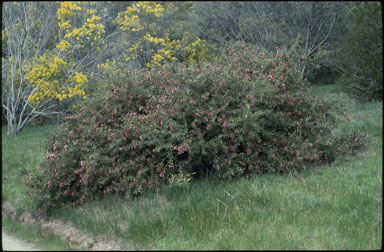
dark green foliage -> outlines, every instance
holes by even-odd
[[[78,112],[68,119],[60,130],[47,140],[47,156],[37,171],[30,175],[29,185],[32,194],[41,199],[43,211],[51,207],[84,204],[88,199],[107,194],[117,193],[127,198],[149,190],[158,192],[168,184],[169,179],[178,174],[194,174],[195,179],[212,173],[221,178],[228,178],[266,172],[281,173],[304,169],[310,165],[333,161],[334,157],[343,151],[341,144],[333,135],[331,128],[338,120],[334,105],[307,95],[309,81],[301,79],[288,53],[285,49],[273,55],[237,42],[225,54],[208,62],[201,62],[188,67],[181,64],[172,64],[152,69],[151,73],[144,70],[130,71],[124,70],[111,73],[99,95],[92,97],[79,106]]]
[[[348,93],[362,101],[378,100],[382,100],[382,45],[383,40],[382,33],[382,11],[380,2],[355,2],[351,9],[352,20],[347,33],[342,36],[339,41],[334,47],[333,63],[343,74],[340,80]]]

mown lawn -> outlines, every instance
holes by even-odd
[[[205,178],[185,188],[173,187],[158,195],[147,195],[137,199],[124,201],[116,197],[109,197],[97,202],[91,202],[80,208],[54,211],[54,217],[64,220],[70,220],[77,228],[95,235],[118,240],[122,247],[144,249],[216,250],[227,249],[235,250],[304,249],[313,250],[317,249],[332,250],[379,249],[382,245],[382,102],[360,103],[346,96],[340,87],[333,85],[316,85],[311,88],[312,94],[330,99],[336,99],[345,106],[350,118],[349,122],[338,127],[343,132],[359,129],[361,133],[368,135],[367,147],[355,156],[339,157],[334,164],[308,170],[299,174],[255,176],[251,178],[242,178],[230,181],[221,181],[214,178]],[[2,183],[3,193],[2,197],[18,208],[29,210],[34,209],[34,203],[25,196],[26,189],[24,183],[30,170],[35,169],[43,156],[41,144],[50,127],[26,128],[21,136],[14,138],[6,137],[6,127],[2,128]]]

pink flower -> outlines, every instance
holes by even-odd
[[[169,166],[171,168],[174,166],[173,163],[170,163]]]
[[[284,168],[284,164],[280,164],[280,167],[283,168]]]
[[[65,190],[64,193],[65,195],[69,194],[69,190]]]
[[[51,153],[50,158],[55,158],[55,156],[56,155],[52,154]]]
[[[162,177],[163,179],[164,175],[161,171],[160,176],[161,177]]]
[[[293,106],[295,104],[293,102],[289,102],[289,106]]]
[[[70,148],[68,147],[70,146],[66,145],[63,147],[67,150]]]

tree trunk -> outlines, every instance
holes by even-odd
[[[16,120],[18,119],[16,117],[11,111],[7,110],[6,112],[7,124],[8,126],[7,131],[7,135],[11,137],[13,137],[19,135],[21,131],[21,129],[18,129],[18,124]]]
[[[8,126],[7,135],[11,137],[13,137],[19,135],[21,131],[21,128],[19,131],[17,128],[17,123],[16,123],[11,120],[8,121]]]
[[[7,135],[11,137],[13,137],[19,135],[20,132],[18,131],[17,130],[15,125],[8,125],[8,130]]]

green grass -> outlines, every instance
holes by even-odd
[[[311,87],[311,93],[328,98],[335,98],[344,105],[350,117],[350,121],[338,127],[339,131],[352,131],[358,129],[368,136],[367,148],[356,156],[339,157],[332,165],[311,169],[299,174],[257,176],[229,181],[221,181],[214,178],[207,178],[194,183],[187,188],[169,188],[159,195],[149,195],[133,200],[122,200],[117,197],[109,197],[96,202],[91,202],[80,208],[54,211],[54,217],[64,220],[69,220],[80,230],[109,239],[116,239],[126,248],[169,250],[173,249],[190,250],[214,249],[249,250],[317,249],[332,250],[379,249],[382,245],[382,102],[360,103],[346,96],[338,86],[328,85]],[[33,207],[25,198],[19,198],[25,190],[20,186],[22,173],[16,164],[19,156],[25,154],[27,146],[36,146],[42,139],[44,130],[37,129],[28,131],[17,139],[6,139],[5,143],[3,127],[3,152],[9,146],[13,147],[14,155],[10,149],[6,159],[7,165],[3,167],[3,175],[14,176],[7,181],[5,196],[19,207]],[[34,149],[19,165],[32,161],[27,170],[32,169],[42,156],[41,149]],[[300,175],[304,180],[297,180]]]
[[[47,234],[43,232],[38,228],[27,227],[23,225],[16,221],[13,221],[7,217],[2,216],[2,228],[6,233],[11,234],[18,237],[24,241],[31,243],[40,249],[43,249],[47,251],[74,251],[68,245],[64,243],[56,237],[50,234]]]
[[[26,127],[18,137],[9,137],[7,134],[7,126],[3,126],[2,129],[2,198],[10,202],[11,204],[24,209],[33,209],[34,205],[26,196],[27,190],[24,185],[29,173],[37,168],[44,155],[43,150],[43,140],[52,128],[52,126],[32,127]]]
[[[310,89],[310,93],[324,99],[331,100],[336,100],[339,104],[343,105],[344,109],[348,112],[349,122],[340,126],[339,128],[341,131],[348,132],[358,129],[365,134],[369,134],[375,137],[382,137],[382,125],[383,115],[382,102],[377,101],[375,102],[368,102],[364,103],[360,102],[353,98],[346,96],[344,92],[342,87],[338,85],[313,85]]]

